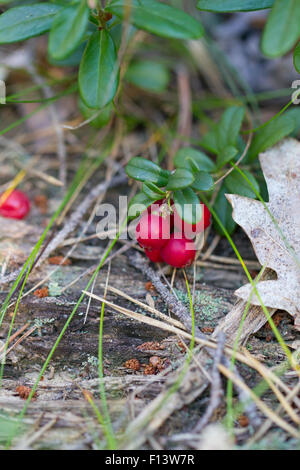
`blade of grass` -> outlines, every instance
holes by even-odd
[[[233,372],[236,359],[236,355],[238,348],[239,344],[239,340],[241,336],[242,330],[251,304],[251,300],[254,294],[254,288],[252,290],[246,305],[241,319],[236,337],[233,346],[233,353],[231,357],[230,366],[230,372],[234,373]],[[233,383],[230,377],[227,383],[226,401],[227,405],[227,409],[226,424],[232,435],[233,433],[233,427],[234,423],[233,412]],[[264,265],[261,269],[254,282],[255,287],[259,281],[265,269]]]
[[[64,96],[66,96],[73,93],[78,89],[77,85],[72,85],[69,89],[56,96],[52,98],[48,99],[48,101],[44,100],[44,104],[43,104],[35,109],[34,110],[23,117],[16,121],[15,121],[4,129],[0,131],[0,136],[1,136],[20,125],[28,119],[37,113],[45,108],[50,104],[60,98]]]
[[[105,388],[103,378],[104,380],[103,365],[103,330],[104,320],[105,302],[102,302],[100,318],[99,327],[98,353],[98,367],[99,381],[99,385],[101,400],[101,404],[103,409],[104,421],[103,425],[106,437],[109,450],[116,450],[116,441],[113,429],[109,411],[106,396]],[[106,296],[109,276],[110,270],[110,266],[109,268],[104,295],[104,299]]]

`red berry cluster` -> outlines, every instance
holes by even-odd
[[[2,195],[0,197],[0,214],[2,217],[16,219],[23,219],[27,215],[30,210],[30,202],[26,194],[18,190],[13,190],[7,197],[3,197],[3,202],[1,201]]]
[[[202,219],[196,224],[190,224],[181,219],[171,199],[171,210],[166,200],[162,199],[151,205],[142,215],[139,223],[136,228],[136,237],[139,244],[145,251],[146,256],[153,262],[164,262],[176,268],[182,268],[189,265],[194,261],[196,254],[196,247],[193,239],[197,233],[204,231],[210,224],[211,214],[206,206],[202,203]]]

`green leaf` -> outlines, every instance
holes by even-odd
[[[218,125],[215,125],[215,127],[204,135],[201,140],[200,145],[205,149],[212,153],[217,154],[218,152],[217,132]]]
[[[288,52],[295,43],[300,38],[300,4],[299,0],[276,0],[265,27],[262,40],[262,50],[264,54],[272,58],[280,56]]]
[[[217,161],[217,165],[216,163],[217,169],[218,169],[222,168],[225,164],[232,160],[238,153],[238,149],[230,145],[226,147],[218,154]]]
[[[158,200],[165,196],[167,194],[166,193],[153,183],[149,182],[145,182],[144,184],[143,182],[142,190],[145,195],[150,199]]]
[[[94,33],[91,37],[88,43],[81,61],[79,71],[79,87],[81,98],[88,107],[93,108],[102,108],[113,99],[117,90],[119,78],[119,70],[116,51],[114,43],[109,33],[104,29]]]
[[[200,172],[194,173],[195,180],[192,184],[191,187],[196,190],[201,191],[206,191],[211,190],[214,184],[214,181],[212,177],[209,173],[202,171],[198,171]]]
[[[251,198],[256,198],[256,194],[247,181],[237,170],[233,170],[227,177],[225,180],[225,185],[228,191],[231,193]],[[259,194],[260,188],[258,183],[253,175],[247,170],[243,170],[244,175],[245,175]]]
[[[264,9],[272,7],[274,0],[198,0],[197,8],[204,11],[221,12],[249,11]]]
[[[200,201],[196,193],[190,188],[186,188],[182,190],[178,190],[173,193],[173,197],[176,210],[181,218],[188,223],[192,224],[196,224],[201,220],[202,216],[202,210]]]
[[[52,24],[54,17],[61,8],[60,6],[48,3],[38,3],[34,5],[11,8],[5,12],[0,17],[0,44],[12,43],[20,41],[43,34],[49,30]]]
[[[67,57],[66,58],[61,60],[57,60],[50,56],[49,52],[48,50],[48,55],[47,59],[49,63],[57,67],[68,67],[79,66],[80,63],[85,49],[86,47],[87,41],[83,41],[85,42],[81,42],[79,46]]]
[[[225,146],[235,146],[237,142],[238,137],[245,113],[245,108],[238,106],[232,106],[227,109],[223,114],[217,128],[217,141],[218,151],[222,151]]]
[[[138,193],[130,200],[128,208],[128,217],[132,219],[137,217],[145,210],[154,202],[158,199],[153,199],[148,197],[145,193],[141,192],[139,193]]]
[[[219,122],[215,125],[213,129],[204,136],[201,141],[201,146],[218,155],[217,167],[223,166],[227,162],[231,160],[234,156],[233,148],[237,146],[238,137],[245,113],[245,109],[240,106],[231,106],[225,110]]]
[[[161,187],[166,186],[168,182],[169,172],[163,170],[157,165],[151,161],[148,160],[141,157],[133,157],[129,162],[126,167],[126,172],[129,177],[139,181],[146,182],[152,182],[156,184]]]
[[[300,42],[299,42],[296,47],[294,51],[294,54],[293,59],[295,68],[299,74],[300,72]]]
[[[297,137],[300,131],[300,108],[297,104],[297,106],[294,106],[286,111],[284,114],[285,117],[288,118],[292,119],[294,122],[295,127],[290,136]]]
[[[129,82],[138,87],[154,93],[160,93],[166,90],[170,80],[170,74],[168,68],[164,65],[160,63],[153,61],[147,60],[131,63],[125,75],[125,79]]]
[[[292,133],[295,128],[295,120],[291,117],[282,114],[276,118],[264,127],[256,132],[254,138],[250,147],[248,156],[247,161],[251,161],[257,157],[259,153],[274,145],[286,136]]]
[[[212,171],[215,169],[215,165],[213,161],[201,151],[194,149],[190,147],[184,147],[176,152],[174,159],[174,163],[175,167],[182,168],[190,168],[193,172],[193,163],[191,163],[191,158],[197,165],[199,170],[208,171]]]
[[[167,190],[175,190],[184,188],[190,186],[192,182],[193,184],[194,178],[194,177],[193,173],[189,170],[181,168],[177,168],[174,173],[170,175],[168,183],[166,187]]]
[[[55,18],[50,32],[48,49],[49,53],[54,59],[59,60],[66,58],[74,51],[83,39],[84,36],[87,29],[89,16],[89,8],[88,8],[85,0],[83,0],[76,6],[71,6],[64,9],[57,14]]]
[[[95,116],[95,118],[89,123],[94,127],[100,129],[107,125],[110,120],[113,108],[113,107],[112,103],[108,103],[105,107],[101,108],[100,110],[92,109],[86,106],[84,102],[79,98],[79,107],[80,111],[86,120],[90,119],[91,117]]]
[[[200,23],[195,19],[183,11],[166,4],[153,0],[112,0],[105,10],[110,12],[121,18],[127,18],[128,11],[130,15],[130,20],[136,27],[161,36],[170,38],[187,39],[197,39],[203,35],[203,29]]]
[[[219,191],[214,205],[214,209],[217,215],[228,232],[229,234],[233,233],[236,227],[236,224],[232,217],[232,208],[225,196],[226,191],[226,187],[224,182]],[[214,220],[214,226],[216,231],[221,235],[225,235],[223,230],[218,223],[217,220]]]

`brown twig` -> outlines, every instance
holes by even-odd
[[[211,374],[212,378],[211,387],[211,392],[210,401],[206,410],[204,414],[199,421],[195,427],[193,431],[194,432],[200,433],[203,429],[209,422],[215,411],[220,405],[223,394],[221,378],[219,370],[219,364],[221,363],[224,351],[226,338],[224,333],[219,333],[218,338],[218,346],[214,357],[214,361]]]
[[[128,253],[129,262],[150,280],[158,292],[170,309],[180,320],[186,327],[190,332],[192,328],[192,324],[191,317],[187,309],[169,290],[162,282],[157,272],[152,269],[146,261],[140,254],[136,252],[137,253]],[[196,328],[196,335],[200,337],[204,336],[198,328]]]

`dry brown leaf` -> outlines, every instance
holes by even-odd
[[[256,287],[261,300],[267,307],[286,310],[294,317],[296,329],[300,329],[300,183],[300,144],[297,140],[290,138],[282,141],[272,148],[261,154],[259,158],[269,192],[269,201],[266,205],[278,225],[272,219],[263,204],[259,201],[236,195],[226,195],[233,208],[233,219],[244,229],[251,241],[259,262],[277,273],[277,280],[260,281]],[[234,292],[237,296],[247,301],[254,290],[250,283]],[[260,305],[258,297],[254,294],[251,299],[251,304]]]

